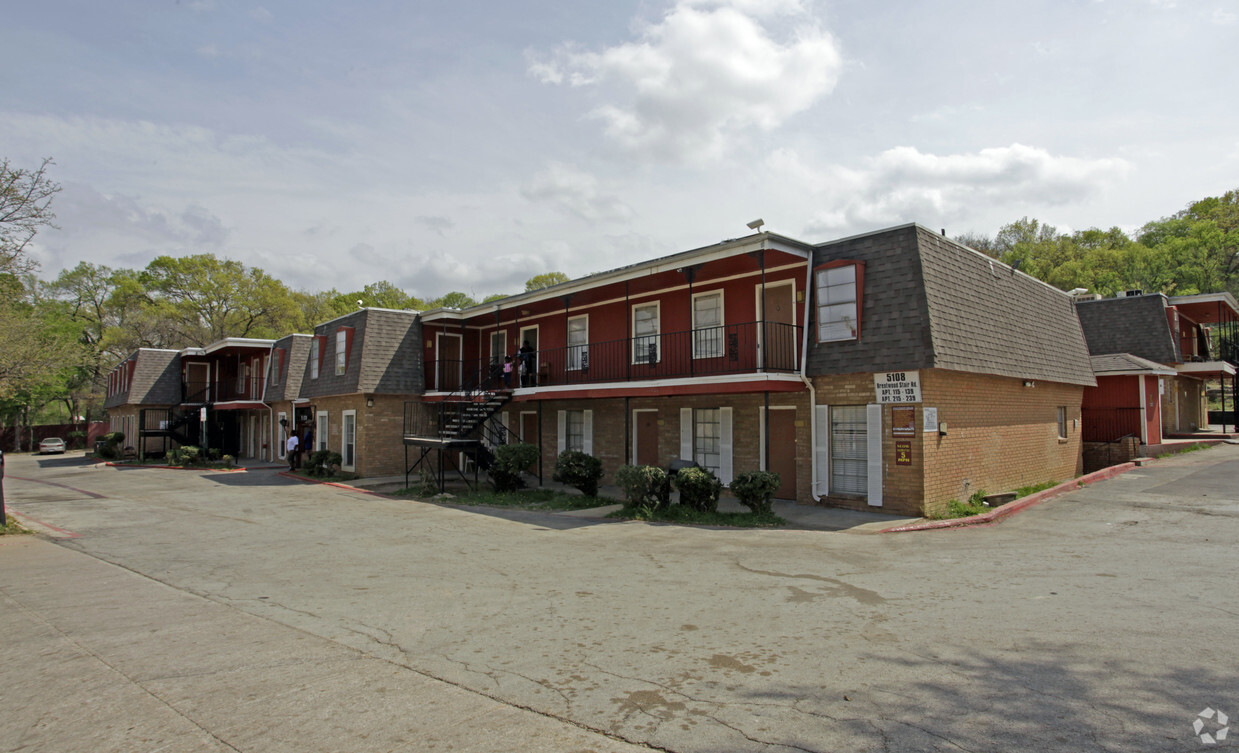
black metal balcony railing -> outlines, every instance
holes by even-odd
[[[680,332],[641,336],[537,351],[532,360],[532,368],[523,382],[514,367],[511,387],[585,384],[666,379],[762,372],[797,372],[801,328],[795,325],[772,322],[751,322]],[[502,384],[502,363],[487,359],[441,360],[430,363],[432,371],[427,376],[427,388],[434,391],[451,392],[488,382]]]
[[[1084,408],[1082,412],[1082,440],[1093,442],[1111,442],[1127,436],[1141,437],[1140,417],[1140,408]]]
[[[199,381],[182,382],[182,403],[193,404],[206,404],[237,401],[258,401],[263,400],[265,379],[261,377],[248,377],[241,379],[228,379],[211,382]]]

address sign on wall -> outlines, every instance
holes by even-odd
[[[921,402],[921,390],[919,380],[919,371],[903,371],[895,372],[875,373],[874,378],[877,403],[882,404],[917,403]]]

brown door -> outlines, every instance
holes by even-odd
[[[448,392],[454,392],[460,388],[461,359],[461,338],[451,335],[445,335],[437,339],[439,345],[437,383],[439,391]]]
[[[796,500],[796,473],[795,410],[769,410],[769,469],[780,475],[781,484],[774,496],[779,499]]]
[[[520,438],[521,442],[535,445],[540,447],[540,439],[538,429],[538,418],[537,413],[522,413],[520,416]],[[526,469],[527,472],[537,474],[537,462]]]
[[[794,285],[780,285],[772,287],[767,287],[764,292],[764,305],[765,323],[763,329],[764,367],[769,369],[784,370],[792,370],[796,368],[795,311],[793,297]]]
[[[640,411],[635,414],[636,432],[635,430],[636,450],[635,464],[640,465],[659,466],[658,419],[658,413],[654,411]]]

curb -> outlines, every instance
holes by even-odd
[[[1133,469],[1147,464],[1147,460],[1143,458],[1141,463],[1129,462],[1106,468],[1069,480],[1050,488],[1007,503],[983,514],[961,518],[927,521],[883,529],[877,533],[896,533],[978,526],[993,523],[1053,498],[1096,482],[1109,479]]]
[[[134,468],[157,469],[178,470],[218,472],[223,473],[241,473],[248,472],[248,469],[244,467],[228,468],[229,469],[219,468],[193,467],[164,465],[122,463],[116,463],[111,461],[103,462],[103,466],[118,468]]]

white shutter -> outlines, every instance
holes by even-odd
[[[883,491],[882,484],[883,480],[882,443],[883,436],[882,423],[882,404],[869,404],[866,411],[867,427],[867,449],[868,505],[873,506],[883,506]]]
[[[720,411],[720,481],[725,485],[729,485],[733,478],[733,452],[732,417],[733,407],[722,407]]]
[[[680,458],[686,460],[694,460],[693,443],[693,413],[691,408],[681,408],[680,413]]]
[[[592,430],[592,410],[585,410],[583,413],[583,451],[589,455],[593,455]]]
[[[816,492],[818,496],[825,496],[829,494],[830,488],[830,424],[829,405],[818,405],[814,407],[816,412],[815,441],[816,476],[815,481]]]
[[[557,430],[557,454],[562,454],[566,448],[567,416],[565,410],[559,410],[557,413],[558,432]]]

